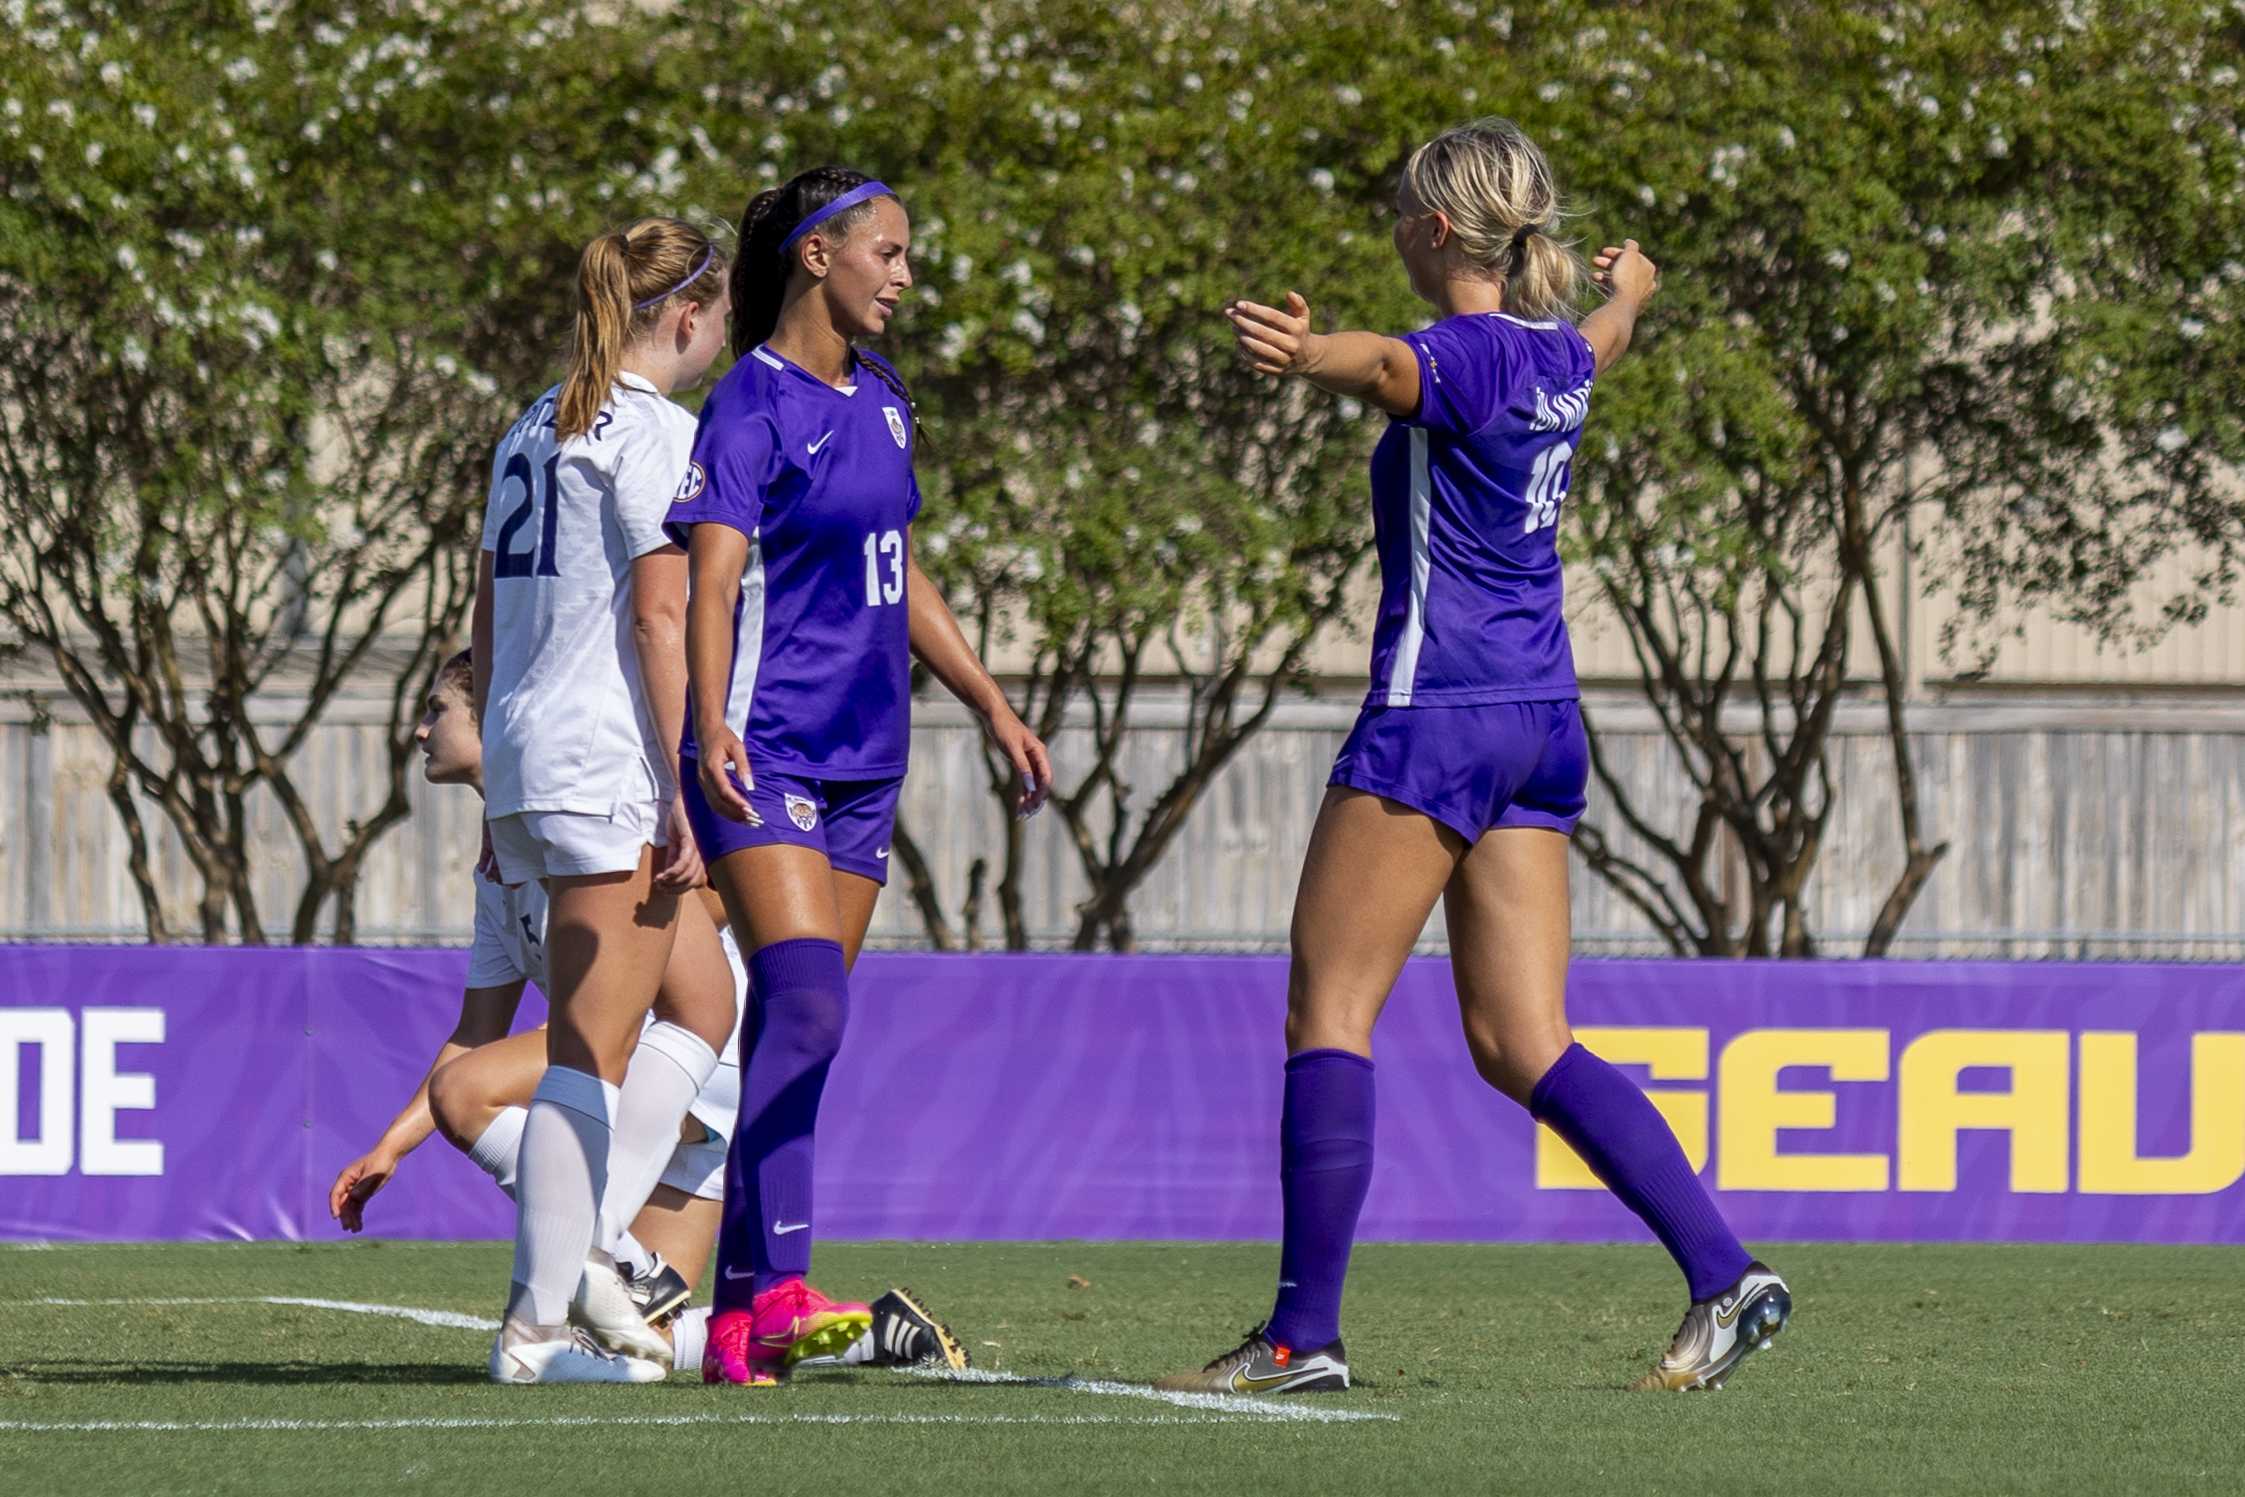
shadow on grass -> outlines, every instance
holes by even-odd
[[[26,1361],[0,1366],[0,1375],[25,1383],[76,1386],[149,1384],[332,1385],[454,1385],[487,1383],[487,1375],[480,1362],[422,1363],[322,1363],[290,1360],[277,1362],[113,1360],[60,1359]]]

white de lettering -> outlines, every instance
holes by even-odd
[[[0,1176],[49,1176],[70,1174],[75,1160],[79,1174],[106,1176],[161,1176],[164,1166],[164,1144],[155,1140],[118,1138],[116,1114],[123,1110],[151,1110],[157,1102],[154,1078],[145,1072],[119,1070],[119,1045],[163,1043],[166,1015],[155,1008],[95,1007],[73,1014],[61,1008],[0,1009]],[[21,1104],[26,1079],[37,1076],[37,1114],[33,1132],[24,1135]]]

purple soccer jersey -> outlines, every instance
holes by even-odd
[[[1404,338],[1418,359],[1421,394],[1418,414],[1392,422],[1371,459],[1372,494],[1383,589],[1374,633],[1368,706],[1470,705],[1578,696],[1565,616],[1556,524],[1590,397],[1595,364],[1587,344],[1571,325],[1489,313],[1454,316]]]
[[[674,540],[687,545],[693,525],[717,522],[740,531],[750,543],[735,620],[733,668],[727,691],[727,718],[744,742],[752,764],[825,780],[865,780],[900,776],[906,767],[909,723],[907,532],[921,505],[912,465],[913,418],[905,400],[873,371],[874,356],[860,351],[856,385],[838,390],[762,346],[733,365],[703,406],[692,462],[665,525]],[[696,753],[690,722],[683,752]]]

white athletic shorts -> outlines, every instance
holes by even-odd
[[[723,1136],[712,1134],[697,1142],[677,1144],[659,1183],[702,1200],[723,1201],[729,1140]]]
[[[517,884],[548,876],[579,876],[632,871],[638,866],[644,847],[666,845],[668,833],[667,806],[651,802],[626,802],[608,815],[561,811],[531,811],[495,818],[488,823],[502,883]]]

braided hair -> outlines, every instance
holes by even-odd
[[[806,218],[872,179],[862,172],[832,165],[805,169],[780,186],[760,192],[750,199],[742,215],[738,250],[731,269],[732,351],[739,358],[769,339],[777,324],[795,261],[781,253],[781,246]],[[871,198],[836,215],[820,227],[836,239],[844,239],[872,215],[879,198]],[[917,408],[901,379],[881,360],[864,359],[858,362],[895,393],[911,413],[916,432],[921,429]]]

